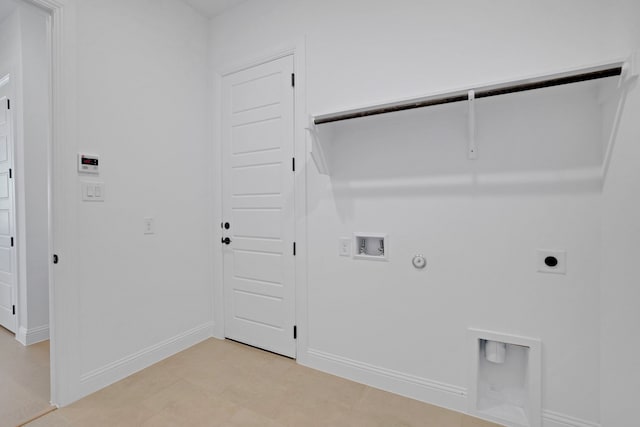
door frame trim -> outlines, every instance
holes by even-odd
[[[41,9],[49,14],[48,26],[49,64],[49,100],[50,128],[48,146],[48,225],[49,255],[68,247],[75,234],[71,226],[74,222],[73,211],[64,207],[73,205],[65,202],[65,195],[69,203],[71,197],[69,175],[64,173],[64,160],[73,150],[73,136],[72,127],[74,116],[71,101],[74,97],[74,69],[73,52],[67,49],[74,34],[69,30],[75,27],[75,16],[68,6],[67,0],[22,0]],[[74,328],[65,328],[78,322],[55,322],[60,315],[65,319],[74,318],[77,313],[76,301],[71,300],[67,295],[72,289],[62,292],[57,289],[56,282],[63,282],[59,269],[54,269],[52,262],[49,262],[49,319],[50,353],[50,401],[53,405],[61,406],[74,400],[73,383],[77,381],[77,355]],[[67,302],[66,314],[55,310],[57,299]],[[74,261],[68,256],[66,278],[74,277],[70,274]]]
[[[218,250],[214,250],[213,311],[214,324],[213,333],[214,338],[224,339],[224,294],[223,251],[221,245],[216,245],[222,237],[220,223],[223,219],[222,200],[222,77],[288,56],[293,56],[295,79],[294,102],[294,155],[296,159],[296,169],[294,177],[294,194],[295,200],[294,211],[296,254],[294,261],[295,265],[295,306],[297,333],[296,346],[296,360],[300,363],[306,363],[308,344],[307,265],[307,167],[310,157],[305,129],[307,125],[306,90],[306,39],[301,37],[287,43],[250,55],[246,55],[242,60],[224,64],[214,72],[213,93],[213,162],[218,167],[216,172],[212,171],[210,178],[214,189],[214,226],[215,232],[213,244],[218,246]]]

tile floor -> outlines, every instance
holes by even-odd
[[[233,342],[210,339],[64,408],[58,410],[30,423],[28,427],[127,426],[213,426],[236,427],[314,427],[318,426],[345,427],[491,427],[496,425],[437,407],[402,397],[300,366],[292,360]]]
[[[0,326],[0,427],[13,427],[51,409],[50,403],[49,341],[39,343],[26,347],[22,346],[15,338],[14,334]]]

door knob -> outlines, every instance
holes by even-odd
[[[229,245],[231,243],[231,239],[228,237],[224,238],[222,238],[221,242],[226,245]]]

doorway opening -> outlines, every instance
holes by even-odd
[[[18,425],[53,409],[51,405],[50,306],[50,194],[52,126],[51,77],[51,13],[26,0],[0,0],[0,372],[6,383],[0,401],[0,419],[9,425]]]

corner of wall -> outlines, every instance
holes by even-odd
[[[20,326],[16,335],[16,340],[19,341],[22,345],[27,346],[41,342],[49,340],[50,336],[49,331],[49,325],[44,325],[37,327],[28,329],[27,327]]]

